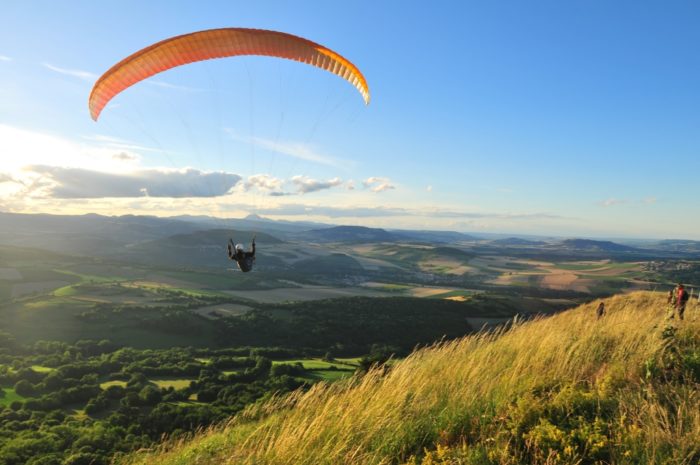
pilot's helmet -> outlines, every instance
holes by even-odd
[[[235,248],[236,248],[237,251],[243,251],[244,249],[243,245],[241,244],[236,244]]]

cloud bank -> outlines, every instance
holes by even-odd
[[[321,181],[302,176],[294,176],[291,181],[297,188],[297,192],[301,194],[305,194],[327,189],[338,186],[342,184],[342,180],[338,177],[325,181]]]
[[[15,182],[20,182],[16,180],[12,177],[12,176],[6,173],[0,173],[0,183]]]
[[[41,165],[33,165],[24,169],[39,176],[29,189],[34,196],[61,199],[87,199],[125,197],[167,197],[174,198],[197,197],[215,197],[227,194],[241,179],[239,175],[222,172],[203,172],[195,169],[175,170],[147,169],[124,173],[109,173],[78,168],[69,168]]]

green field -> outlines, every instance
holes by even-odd
[[[0,405],[5,406],[9,406],[12,402],[17,401],[23,401],[26,399],[15,392],[13,388],[1,388],[4,394],[0,399]]]
[[[306,370],[327,370],[332,367],[334,367],[339,370],[347,370],[348,366],[342,363],[337,363],[329,362],[316,358],[310,359],[281,360],[275,360],[271,363],[274,365],[288,364],[290,365],[298,363],[302,365]]]
[[[51,372],[55,370],[54,368],[37,365],[32,365],[31,368],[34,371],[40,373],[47,373]]]
[[[453,291],[449,291],[444,293],[432,295],[428,298],[437,299],[445,299],[449,298],[462,297],[466,298],[471,296],[479,291],[465,290],[455,290]]]
[[[360,362],[360,361],[362,357],[354,357],[352,358],[335,358],[334,361],[340,363],[344,365],[355,366],[353,367],[359,366]]]
[[[614,270],[630,270],[639,268],[640,264],[636,262],[618,262],[596,263],[563,262],[555,264],[557,268],[565,270],[578,271],[587,271],[599,269]]]
[[[104,390],[108,389],[109,387],[114,386],[126,387],[127,384],[126,381],[116,380],[110,380],[112,381],[107,381],[100,384],[100,388]]]
[[[351,370],[314,370],[305,378],[314,381],[324,381],[331,382],[351,377],[355,372]]]
[[[192,381],[196,381],[195,379],[177,378],[159,378],[151,378],[150,381],[154,384],[160,388],[166,388],[166,389],[171,387],[177,390],[189,387]]]

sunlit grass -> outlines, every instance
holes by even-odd
[[[313,359],[306,359],[286,360],[282,360],[272,361],[273,365],[288,364],[293,364],[300,363],[305,369],[310,370],[328,369],[334,366],[343,369],[348,368],[338,363],[329,362],[319,359]]]
[[[197,435],[193,440],[163,445],[160,449],[130,457],[125,463],[174,465],[263,464],[315,465],[324,464],[510,464],[529,463],[550,464],[581,463],[582,454],[588,454],[586,463],[594,463],[594,453],[607,458],[603,463],[694,463],[687,460],[700,457],[700,396],[692,384],[665,385],[663,380],[653,383],[655,370],[667,347],[664,295],[638,293],[606,299],[607,315],[600,321],[594,317],[598,300],[568,312],[530,322],[517,323],[511,331],[471,336],[416,352],[387,371],[376,370],[363,377],[330,384],[318,383],[305,393],[299,392],[252,407],[226,425]],[[689,312],[676,337],[700,348],[700,325]]]
[[[55,370],[54,368],[42,366],[40,365],[32,365],[31,368],[34,371],[40,373],[47,373],[51,372]]]
[[[175,379],[169,378],[153,378],[149,380],[151,382],[160,388],[166,388],[166,389],[171,387],[177,390],[189,387],[191,382],[195,380],[191,379],[183,379],[179,378]]]
[[[100,388],[104,390],[108,389],[109,387],[114,386],[126,387],[127,384],[126,381],[118,380],[111,380],[101,383],[100,384]]]

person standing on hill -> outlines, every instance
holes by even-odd
[[[689,295],[682,284],[677,285],[676,308],[680,320],[684,320],[684,315],[686,304],[689,299]]]
[[[597,318],[599,319],[603,317],[605,312],[605,306],[604,302],[600,302],[600,303],[597,308],[596,311]]]

